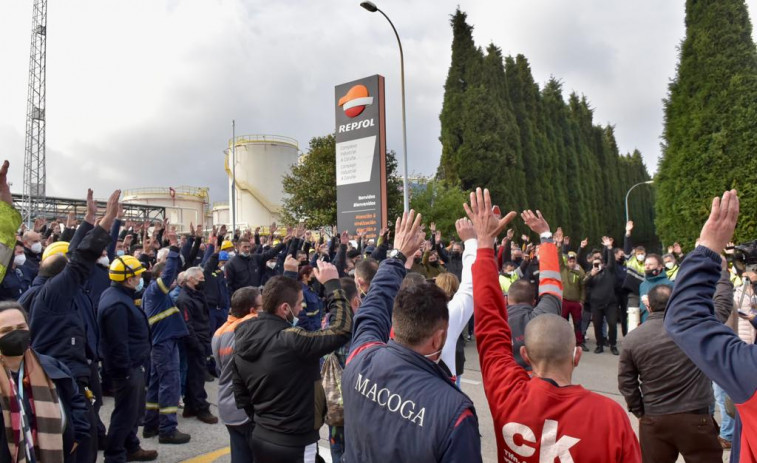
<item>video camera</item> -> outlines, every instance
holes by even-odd
[[[733,264],[739,276],[748,271],[757,271],[757,240],[737,245],[733,247],[733,253],[729,255],[730,259],[729,259]]]

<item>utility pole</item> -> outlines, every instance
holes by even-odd
[[[28,91],[25,146],[23,196],[23,220],[30,228],[34,217],[43,212],[46,199],[46,160],[45,149],[46,137],[45,133],[46,127],[45,102],[46,96],[46,44],[47,0],[34,0],[31,39]]]

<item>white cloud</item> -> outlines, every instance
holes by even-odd
[[[222,153],[231,132],[231,118],[237,119],[237,134],[277,134],[295,137],[306,150],[309,139],[334,130],[333,88],[337,84],[379,72],[386,77],[388,147],[401,154],[399,60],[395,37],[383,17],[363,11],[355,0],[281,0],[274,2],[258,0],[71,0],[49,3],[47,104],[48,190],[52,195],[80,197],[88,185],[103,197],[110,188],[186,184],[211,187],[212,200],[224,200],[227,192]],[[676,66],[676,47],[683,36],[684,2],[578,0],[571,2],[510,0],[499,2],[480,0],[381,0],[379,6],[391,17],[403,40],[406,66],[409,171],[430,174],[435,171],[441,151],[439,118],[452,38],[449,18],[459,3],[474,28],[474,38],[481,48],[492,42],[508,54],[522,53],[529,59],[535,79],[542,84],[552,75],[561,80],[566,94],[573,91],[586,95],[595,110],[595,122],[615,124],[620,151],[641,150],[651,171],[656,169],[662,123],[662,101]],[[31,1],[0,4],[0,153],[11,160],[14,190],[21,192]],[[754,11],[757,0],[747,1]]]

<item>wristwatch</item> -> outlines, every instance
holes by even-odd
[[[393,258],[400,260],[404,265],[407,261],[407,257],[397,249],[395,249],[390,253],[390,257]]]

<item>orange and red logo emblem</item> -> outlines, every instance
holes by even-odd
[[[346,95],[339,99],[338,105],[342,107],[347,116],[353,118],[361,114],[366,106],[373,104],[373,97],[369,96],[368,89],[363,85],[355,85],[348,91]]]

